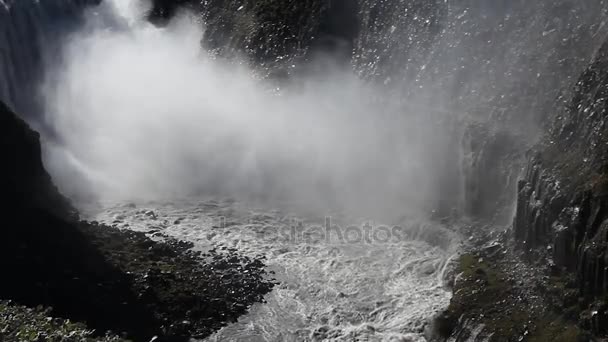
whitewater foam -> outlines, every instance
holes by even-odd
[[[412,221],[402,222],[409,238],[394,242],[356,241],[351,243],[329,242],[322,238],[307,240],[285,239],[283,234],[296,217],[283,212],[249,208],[232,201],[184,201],[173,203],[110,206],[90,217],[121,228],[146,232],[152,236],[166,235],[194,243],[196,249],[231,247],[251,257],[263,256],[269,269],[274,271],[279,284],[266,298],[267,303],[254,305],[248,314],[211,336],[207,341],[305,341],[320,340],[351,341],[357,339],[372,341],[424,341],[430,318],[449,304],[451,293],[444,285],[446,271],[459,246],[459,237],[455,232],[435,224]],[[308,219],[308,224],[318,221]],[[224,219],[226,224],[217,224]]]

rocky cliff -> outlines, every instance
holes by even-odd
[[[516,212],[512,231],[497,237],[491,234],[476,245],[474,251],[461,257],[454,289],[454,297],[449,309],[439,320],[439,326],[450,341],[514,340],[541,341],[589,341],[605,337],[607,333],[608,305],[605,298],[608,291],[608,167],[608,138],[606,134],[606,118],[608,107],[608,41],[604,41],[563,101],[559,101],[555,113],[548,115],[547,132],[536,146],[527,153],[527,165],[517,188]]]
[[[71,210],[69,203],[58,191],[42,164],[42,159],[40,141],[40,135],[34,131],[21,119],[16,116],[4,103],[0,102],[0,152],[3,162],[3,166],[0,172],[0,185],[3,190],[3,198],[8,201],[4,206],[15,207],[20,207],[46,210],[59,216],[67,217]]]
[[[608,112],[608,41],[598,51],[591,64],[583,73],[576,84],[573,95],[565,109],[556,116],[550,131],[541,144],[530,154],[525,176],[519,183],[517,211],[514,223],[514,235],[523,248],[536,257],[542,256],[547,258],[555,273],[572,277],[571,289],[582,310],[580,318],[583,325],[598,334],[605,334],[608,304],[604,301],[608,290],[608,201],[608,137],[606,133],[606,119]]]

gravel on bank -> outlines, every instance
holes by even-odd
[[[167,238],[164,242],[153,241],[142,233],[118,229],[93,222],[77,222],[69,226],[73,231],[64,233],[73,235],[48,236],[40,243],[29,243],[13,249],[11,254],[19,263],[7,263],[7,273],[12,275],[13,282],[2,286],[2,299],[13,299],[12,303],[4,301],[0,307],[0,341],[75,340],[116,340],[120,337],[135,341],[184,341],[192,337],[203,338],[244,315],[254,303],[263,302],[265,295],[275,286],[271,275],[266,272],[263,260],[243,256],[228,248],[213,250],[203,253],[192,251],[190,244]],[[80,241],[72,239],[77,233]],[[56,240],[67,241],[59,245]]]

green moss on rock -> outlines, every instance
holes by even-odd
[[[570,290],[567,279],[557,276],[549,277],[544,275],[543,269],[525,265],[512,249],[506,248],[498,252],[489,253],[481,251],[464,254],[459,258],[456,270],[457,275],[453,290],[454,294],[449,307],[436,321],[436,332],[443,338],[458,342],[480,341],[499,342],[508,341],[549,342],[565,342],[588,341],[588,336],[577,324],[576,320],[580,311],[576,302],[573,307],[567,307],[566,293]]]
[[[34,309],[16,305],[8,301],[0,301],[0,341],[42,341],[65,342],[72,341],[91,342],[95,341],[112,342],[128,342],[117,336],[108,334],[104,337],[94,336],[94,330],[88,329],[85,324],[75,322],[50,316],[51,310],[40,307]]]

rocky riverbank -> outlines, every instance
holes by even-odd
[[[191,336],[204,337],[246,313],[252,304],[263,301],[263,297],[275,285],[265,270],[263,260],[244,257],[227,248],[212,250],[202,254],[190,250],[191,245],[170,239],[159,242],[150,240],[145,234],[118,229],[93,222],[81,222],[69,203],[55,188],[41,161],[39,136],[5,106],[0,103],[0,150],[3,160],[0,176],[3,188],[1,213],[3,237],[0,241],[0,264],[3,280],[0,284],[0,299],[5,300],[0,307],[0,339],[47,340],[74,340],[75,336],[95,338],[108,335],[110,340],[121,337],[144,342],[156,336],[162,340],[186,340]]]

